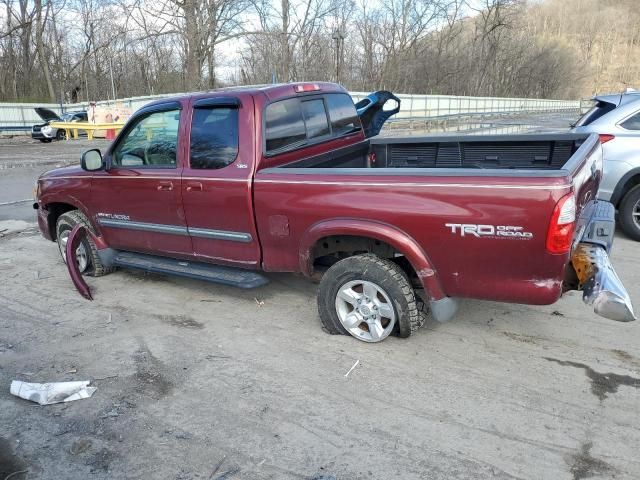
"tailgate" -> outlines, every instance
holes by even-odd
[[[594,308],[595,313],[603,317],[619,321],[631,321],[636,319],[630,298],[624,286],[615,271],[609,257],[613,242],[615,229],[615,209],[612,203],[596,200],[603,167],[602,148],[597,135],[592,134],[575,153],[567,166],[572,176],[572,187],[576,202],[576,225],[571,252],[571,277],[577,280],[567,289],[577,289],[583,291],[583,301]]]
[[[591,134],[577,150],[564,168],[570,172],[572,188],[575,195],[576,211],[577,222],[574,237],[574,245],[579,242],[587,226],[588,221],[591,216],[583,210],[593,208],[593,202],[597,197],[598,190],[603,174],[603,158],[602,147],[597,134]]]

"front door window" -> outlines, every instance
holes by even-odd
[[[178,129],[180,114],[179,109],[150,113],[137,120],[135,124],[129,129],[126,135],[119,143],[113,152],[112,163],[113,167],[138,168],[175,168],[177,160]]]

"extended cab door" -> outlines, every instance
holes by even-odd
[[[252,180],[256,140],[253,109],[253,99],[249,94],[241,97],[223,96],[193,100],[188,159],[183,172],[182,183],[182,199],[188,230],[192,240],[194,254],[201,260],[255,269],[260,263],[260,249],[254,223],[252,195]]]
[[[96,222],[107,242],[112,248],[170,255],[180,254],[191,255],[192,249],[181,204],[181,172],[182,168],[180,128],[183,114],[180,102],[172,102],[141,109],[128,124],[107,155],[108,170],[96,173],[93,178],[91,200]]]

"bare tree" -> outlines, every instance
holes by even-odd
[[[640,85],[640,39],[637,0],[473,0],[297,0],[0,0],[0,100],[86,100],[211,88],[231,83],[258,83],[300,80],[336,80],[353,90],[391,89],[402,93],[438,93],[474,95],[574,97]],[[232,44],[236,50],[234,68],[224,63]]]
[[[132,6],[125,5],[128,17],[141,31],[138,41],[144,41],[153,38],[171,36],[178,38],[181,46],[184,66],[184,88],[188,90],[200,89],[206,87],[203,71],[205,64],[209,64],[209,75],[212,76],[215,68],[214,55],[215,47],[224,42],[242,35],[244,26],[243,15],[252,4],[247,0],[163,0],[157,4],[153,3],[139,2]]]

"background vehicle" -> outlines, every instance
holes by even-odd
[[[86,111],[82,111],[66,112],[59,116],[51,110],[46,108],[35,108],[35,110],[45,123],[32,126],[31,137],[39,140],[42,142],[50,142],[54,139],[59,140],[65,139],[66,135],[64,129],[57,129],[50,126],[49,122],[55,121],[74,122],[84,122],[88,121],[88,116]]]
[[[97,149],[84,152],[80,166],[47,171],[38,181],[37,207],[39,228],[46,238],[58,241],[61,253],[78,257],[68,265],[100,276],[116,266],[180,275],[249,288],[268,281],[257,270],[322,274],[318,297],[320,317],[327,332],[348,333],[363,341],[378,342],[393,332],[405,338],[422,325],[426,304],[437,321],[453,318],[459,297],[534,304],[553,304],[566,289],[588,288],[585,298],[605,317],[627,321],[635,318],[627,296],[606,256],[613,238],[613,206],[595,200],[602,171],[601,147],[597,135],[548,135],[441,137],[367,137],[377,108],[386,116],[382,106],[372,101],[363,125],[350,96],[339,85],[305,83],[222,90],[157,101],[136,112],[103,157]],[[66,246],[77,225],[91,232],[76,249]]]
[[[618,218],[623,231],[633,239],[640,241],[640,92],[631,91],[626,93],[600,96],[594,97],[594,105],[576,124],[572,131],[576,133],[598,133],[603,146],[604,174],[599,193],[599,198],[609,201],[618,209]]]

